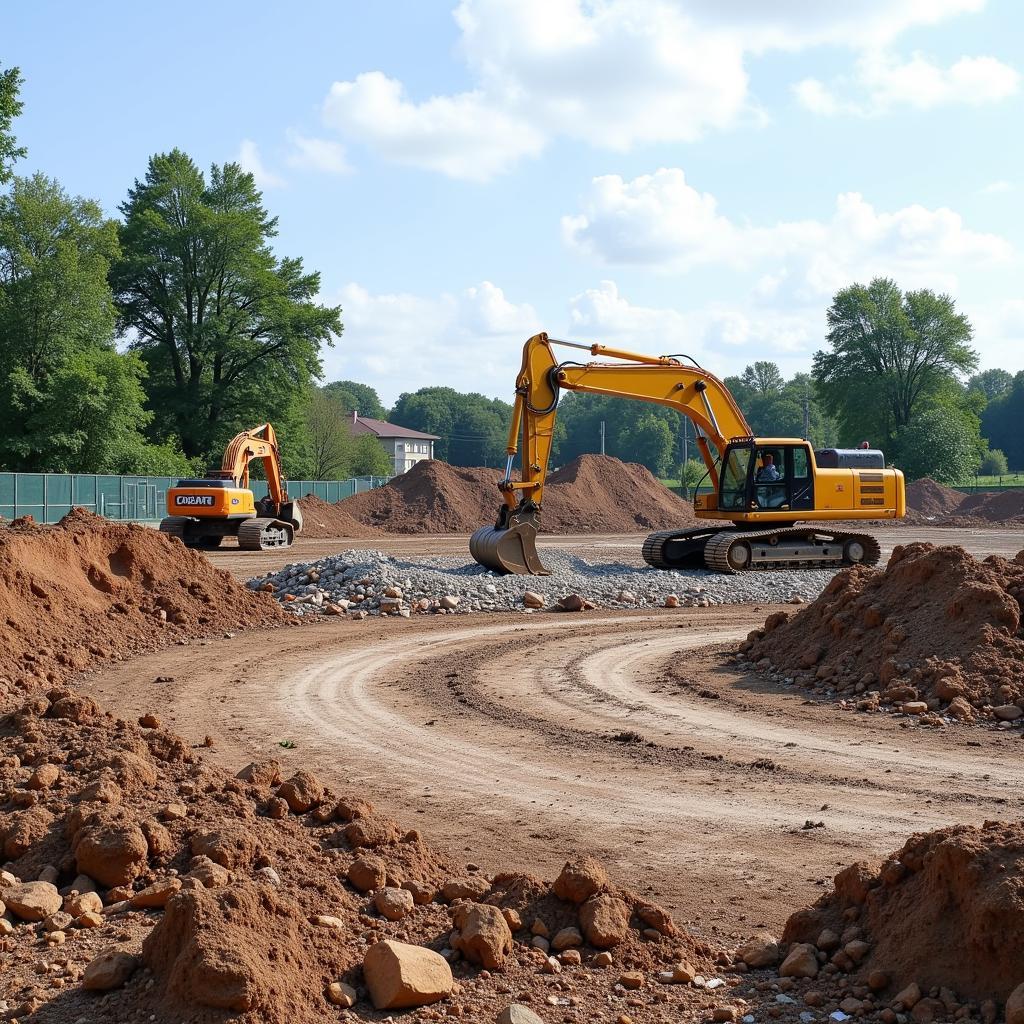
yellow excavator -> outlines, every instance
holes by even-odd
[[[686,355],[647,356],[596,344],[587,345],[555,340],[542,333],[527,340],[516,388],[505,474],[499,485],[503,500],[495,525],[480,528],[470,538],[470,553],[480,565],[504,573],[546,575],[536,544],[560,391],[568,390],[635,399],[673,408],[694,423],[698,445],[713,492],[696,496],[693,509],[702,526],[651,533],[642,547],[646,563],[660,569],[704,567],[727,574],[756,569],[874,565],[880,558],[880,544],[870,533],[850,532],[841,521],[899,519],[907,513],[903,472],[886,467],[883,452],[871,448],[814,450],[805,438],[756,438],[726,385]],[[580,349],[618,362],[558,362],[553,346]],[[522,433],[521,481],[511,479]]]
[[[160,532],[177,537],[190,547],[208,550],[218,548],[225,536],[236,536],[240,548],[247,550],[265,550],[290,546],[302,526],[302,513],[297,502],[289,498],[285,488],[276,433],[269,423],[235,435],[226,448],[220,470],[210,470],[203,478],[179,480],[166,494],[167,517],[160,522]],[[250,488],[249,464],[254,458],[262,461],[268,486],[268,495],[257,502]]]

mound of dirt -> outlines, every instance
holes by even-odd
[[[906,485],[906,496],[908,508],[927,517],[939,517],[953,514],[965,499],[965,495],[961,492],[947,487],[926,476]]]
[[[623,462],[613,457],[587,454],[579,457],[549,476],[542,518],[542,531],[560,533],[587,531],[618,533],[685,527],[696,521],[692,505],[668,489],[643,465]]]
[[[159,647],[183,638],[207,636],[224,630],[275,625],[288,620],[274,600],[250,590],[196,552],[153,529],[106,520],[82,509],[74,509],[55,527],[24,526],[0,530],[0,618],[4,623],[4,641],[0,646],[0,685],[21,688],[58,681],[96,661],[108,660]]]
[[[984,492],[967,495],[955,511],[958,516],[965,516],[991,523],[1024,524],[1024,490],[1007,490],[1009,491]]]
[[[6,863],[0,893],[9,910],[0,996],[16,1019],[64,1022],[101,1017],[104,1021],[183,1020],[200,1024],[307,1024],[335,1019],[350,997],[358,1019],[375,1019],[362,966],[369,946],[386,939],[446,952],[456,984],[434,1018],[491,1019],[514,999],[542,1005],[552,992],[551,975],[566,971],[583,1020],[604,1017],[610,989],[622,971],[670,971],[681,960],[710,975],[717,951],[677,929],[667,911],[612,883],[601,866],[585,858],[556,886],[524,875],[488,876],[431,848],[420,835],[384,815],[358,793],[333,791],[307,772],[264,759],[233,776],[205,762],[184,739],[162,730],[155,715],[145,714],[142,729],[102,712],[89,697],[56,687],[30,697],[0,694],[0,842]],[[703,991],[679,984],[671,988],[671,1011],[689,1016],[707,1002]],[[553,937],[564,927],[577,933],[553,948],[555,968],[534,941],[539,929]],[[613,945],[615,969],[602,970],[593,957]],[[661,1018],[642,1013],[641,1024]]]
[[[338,504],[331,504],[313,494],[308,494],[298,501],[303,517],[302,537],[316,539],[349,538],[368,539],[381,536],[381,531],[362,523]]]
[[[768,618],[763,629],[753,632],[741,649],[759,667],[775,666],[806,686],[846,695],[861,694],[864,701],[909,706],[910,713],[945,711],[964,720],[979,715],[1009,720],[1024,715],[1024,635],[1021,629],[1021,608],[1024,601],[1024,550],[1011,561],[992,555],[980,563],[960,547],[914,543],[896,547],[884,571],[855,566],[836,575],[819,598],[799,613],[777,612]]]
[[[585,531],[628,532],[686,526],[694,520],[693,507],[663,486],[644,466],[622,462],[610,456],[583,455],[548,477],[540,528],[542,533],[561,533]],[[365,525],[392,533],[469,533],[494,521],[501,501],[497,486],[502,474],[496,469],[454,467],[438,461],[423,461],[382,487],[346,499],[337,506]]]
[[[914,836],[882,866],[851,865],[836,876],[834,888],[813,906],[790,917],[783,936],[785,942],[825,946],[829,957],[837,947],[822,939],[824,930],[846,942],[867,943],[866,955],[859,946],[856,973],[866,978],[878,971],[889,981],[878,993],[887,1003],[908,986],[915,986],[902,1007],[908,1011],[921,1000],[932,1003],[914,1010],[914,1020],[952,1019],[957,1009],[945,1003],[988,999],[1005,1000],[1018,985],[1024,984],[1024,824],[989,822],[982,827],[958,826]],[[941,999],[928,999],[929,990],[939,988]],[[849,957],[841,948],[834,958]]]

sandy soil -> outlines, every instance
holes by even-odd
[[[361,622],[341,620],[175,649],[88,677],[86,688],[126,716],[155,709],[172,728],[197,741],[209,733],[217,742],[211,754],[231,769],[267,754],[312,770],[333,785],[356,785],[405,821],[416,813],[423,833],[457,855],[470,848],[487,869],[512,866],[556,873],[569,849],[586,848],[605,858],[614,873],[672,908],[697,931],[745,932],[762,923],[778,929],[792,908],[811,902],[834,872],[852,860],[897,849],[910,832],[957,822],[1020,818],[1019,769],[1021,740],[968,726],[938,732],[902,729],[896,719],[843,712],[722,668],[721,653],[774,609],[766,606],[530,617],[478,615]]]
[[[312,561],[350,548],[382,550],[396,555],[423,556],[437,554],[465,556],[468,562],[468,535],[390,535],[379,538],[342,538],[326,540],[300,537],[291,548],[266,552],[241,552],[230,539],[220,550],[206,553],[215,564],[244,579],[272,572],[290,563]],[[906,526],[907,525],[870,528],[881,540],[883,559],[887,559],[894,546],[912,541],[928,541],[938,544],[959,544],[978,558],[993,554],[1012,556],[1024,547],[1024,528],[982,528],[974,529]],[[644,565],[640,552],[646,532],[630,534],[591,534],[543,535],[538,538],[538,547],[574,550],[596,558],[604,557],[638,565]]]

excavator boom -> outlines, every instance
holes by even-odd
[[[867,452],[866,472],[855,474],[846,468],[818,469],[809,443],[802,439],[757,439],[726,384],[685,356],[650,356],[597,344],[586,345],[556,340],[543,333],[531,337],[524,346],[508,440],[506,470],[499,487],[503,498],[495,525],[482,527],[470,538],[470,551],[478,563],[500,572],[545,574],[536,544],[561,389],[640,400],[672,408],[692,421],[714,495],[703,495],[694,502],[698,518],[720,521],[696,531],[664,531],[649,538],[643,554],[650,564],[663,568],[683,564],[672,559],[708,554],[707,566],[729,572],[758,565],[795,564],[813,565],[877,560],[877,543],[867,535],[790,529],[796,521],[901,516],[906,512],[902,476],[898,470],[885,470],[881,452]],[[775,480],[788,471],[792,479],[769,490],[753,481],[761,458],[770,463],[778,456]],[[555,346],[577,349],[616,361],[557,361]],[[752,530],[766,525],[772,528],[758,531],[755,549],[733,536],[740,530]],[[521,458],[520,480],[512,479],[516,454]]]

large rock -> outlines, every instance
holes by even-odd
[[[108,991],[120,988],[127,982],[138,966],[139,961],[136,957],[122,950],[112,949],[99,954],[86,966],[82,978],[82,985],[88,991]]]
[[[144,833],[136,823],[130,820],[97,815],[95,821],[90,820],[80,829],[75,837],[73,849],[78,872],[88,875],[105,887],[114,887],[129,884],[145,871],[148,863],[149,845]]]
[[[350,866],[347,873],[347,878],[352,885],[361,891],[366,892],[380,888],[384,885],[387,877],[387,866],[382,859],[373,855],[367,854],[356,859]]]
[[[58,889],[49,882],[35,881],[12,885],[2,889],[2,898],[8,910],[23,921],[40,922],[61,909],[63,901]]]
[[[606,893],[602,893],[593,896],[581,905],[579,913],[581,929],[588,943],[600,949],[610,948],[622,942],[628,933],[629,921],[629,909],[623,901]]]
[[[375,898],[375,907],[382,916],[391,921],[397,921],[409,915],[414,910],[414,901],[413,894],[406,889],[394,887],[385,887],[377,891]]]
[[[512,949],[512,934],[499,908],[489,905],[462,902],[455,907],[452,914],[453,922],[459,933],[452,946],[460,951],[471,962],[478,963],[491,970],[500,968]]]
[[[596,893],[607,887],[609,881],[603,866],[593,857],[585,856],[566,863],[552,887],[556,896],[569,902],[582,903]]]
[[[1007,1001],[1005,1010],[1006,1024],[1024,1024],[1024,980],[1011,993]]]
[[[496,1024],[544,1024],[543,1020],[526,1006],[519,1004],[511,1004],[499,1013],[496,1020]]]
[[[34,844],[45,838],[53,825],[54,815],[40,804],[27,809],[7,814],[0,825],[0,845],[5,859],[16,860],[29,851]]]
[[[363,966],[364,977],[376,1009],[406,1009],[434,1003],[446,997],[451,991],[453,984],[451,969],[444,958],[431,949],[386,939],[371,946],[364,955]]]
[[[484,876],[475,875],[462,878],[449,880],[442,888],[441,892],[446,901],[452,902],[458,899],[478,900],[487,895],[491,889],[491,884]]]
[[[238,773],[237,778],[261,789],[266,790],[280,782],[280,763],[274,758],[250,763]]]
[[[779,969],[780,976],[798,978],[813,978],[817,976],[819,968],[815,947],[809,943],[798,943],[791,948]]]
[[[764,931],[757,933],[738,948],[738,956],[748,967],[759,969],[775,966],[779,960],[780,953],[777,941],[771,933]]]
[[[218,827],[196,833],[191,840],[190,848],[193,856],[204,856],[225,868],[231,870],[251,864],[258,849],[258,844],[252,830],[243,822],[226,821]]]
[[[307,812],[320,803],[324,797],[323,787],[311,773],[301,770],[281,784],[277,791],[277,796],[285,800],[293,813],[301,814]]]

